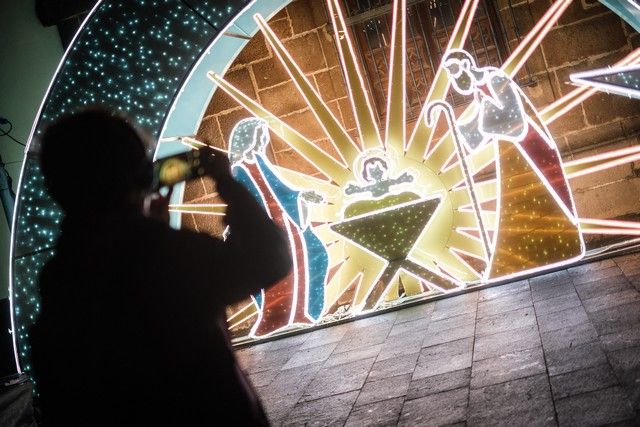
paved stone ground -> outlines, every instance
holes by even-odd
[[[585,265],[345,324],[242,349],[236,353],[257,388],[273,425],[437,425],[458,424],[481,425],[639,425],[640,408],[640,253]]]

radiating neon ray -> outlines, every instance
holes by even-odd
[[[325,305],[325,309],[328,310],[335,305],[338,301],[350,288],[354,287],[358,290],[360,288],[363,276],[362,272],[358,272],[351,280],[345,280],[345,286],[341,287],[338,291],[335,297],[331,299],[327,299],[327,303]],[[352,300],[350,306],[353,302]]]
[[[405,290],[406,295],[409,296],[419,295],[424,292],[422,284],[420,279],[419,279],[414,276],[410,275],[403,271],[399,275],[399,280],[402,280],[402,285]]]
[[[351,138],[311,84],[297,64],[282,44],[264,19],[259,15],[255,15],[254,17],[261,31],[269,45],[274,51],[312,112],[326,135],[347,164],[351,164],[359,154],[359,149]]]
[[[406,81],[406,0],[396,0],[393,4],[393,14],[391,32],[391,40],[388,91],[387,99],[386,122],[385,128],[386,132],[384,144],[388,147],[394,147],[401,150],[404,149],[405,137],[406,130],[405,126],[406,120]]]
[[[331,18],[338,50],[346,82],[351,106],[363,149],[377,148],[382,146],[382,142],[372,106],[368,95],[365,89],[365,85],[361,70],[356,60],[357,57],[353,46],[348,28],[345,22],[342,10],[338,0],[327,0],[329,14]]]
[[[408,156],[421,159],[425,156],[425,151],[430,147],[433,136],[434,129],[429,128],[423,121],[424,111],[426,107],[430,102],[445,99],[449,86],[448,75],[440,63],[434,77],[433,82],[426,97],[423,105],[423,109],[408,141],[405,148]],[[454,49],[463,47],[466,40],[480,0],[465,0],[453,30],[446,48],[444,52]]]
[[[540,112],[540,118],[548,125],[571,110],[598,91],[597,89],[586,86],[581,86],[573,90],[544,108]],[[640,48],[633,51],[620,61],[614,64],[615,67],[636,64],[640,63]]]
[[[640,160],[640,146],[635,146],[603,153],[564,163],[564,167],[568,179],[574,178],[594,173],[635,161]]]
[[[627,235],[640,236],[640,229],[624,228],[591,228],[585,227],[581,229],[583,234],[595,234],[616,235]]]
[[[477,241],[481,243],[482,242],[479,236],[480,232],[478,228],[464,227],[456,227],[455,229],[457,233],[458,233],[468,238],[474,239]],[[470,234],[473,232],[475,234]]]
[[[588,164],[596,162],[600,162],[601,160],[612,159],[623,157],[629,155],[635,154],[640,152],[640,146],[633,146],[597,154],[570,161],[564,162],[564,167],[571,168],[576,166]]]
[[[483,243],[476,238],[470,238],[460,233],[454,233],[451,237],[448,242],[449,245],[457,250],[460,250],[473,256],[486,262],[488,258],[485,254]]]
[[[277,135],[283,139],[293,148],[320,171],[340,185],[342,185],[353,176],[346,165],[342,164],[300,134],[246,95],[215,73],[209,71],[208,76],[215,82],[232,98],[255,116],[264,120],[268,123],[270,129]]]
[[[552,27],[572,2],[572,0],[557,0],[550,7],[507,59],[501,68],[506,73],[511,76],[515,75],[525,63],[528,58],[535,50]]]
[[[640,99],[640,85],[637,80],[640,79],[640,68],[636,65],[625,66],[592,70],[571,74],[570,79],[574,84],[583,85],[594,88],[598,90],[613,94],[630,97],[631,98]],[[617,81],[611,80],[620,74]],[[635,78],[635,82],[629,80]]]
[[[188,213],[196,214],[211,215],[223,216],[225,215],[227,204],[172,204],[168,206],[170,212]]]
[[[455,248],[451,247],[447,250],[461,263],[465,265],[467,269],[475,275],[477,280],[481,279],[482,275],[482,271],[479,271],[465,260],[461,255],[466,253],[462,250]],[[486,259],[482,258],[481,261],[486,262]],[[478,257],[473,256],[474,259]]]
[[[228,150],[224,149],[224,148],[213,145],[208,144],[199,140],[194,137],[190,136],[181,136],[177,138],[182,144],[188,147],[196,150],[202,148],[207,147],[219,152],[223,153],[228,154]]]
[[[234,323],[229,325],[229,329],[233,329],[239,325],[245,322],[251,318],[258,315],[258,312],[256,311],[252,313]]]
[[[236,312],[234,314],[227,318],[227,322],[230,322],[236,318],[244,313],[245,315],[247,311],[251,311],[251,310],[255,311],[255,305],[252,301],[247,304]]]
[[[491,164],[495,162],[496,146],[495,142],[492,141],[476,151],[466,156],[467,158],[468,164],[470,171],[473,175],[477,174]],[[475,182],[473,183],[477,186],[481,183]]]
[[[454,211],[453,216],[453,222],[459,226],[465,228],[477,228],[477,223],[475,213],[470,211],[462,211],[458,209]],[[487,224],[487,230],[491,230],[491,224],[495,224],[498,218],[497,212],[493,211],[489,211],[483,210],[481,213],[484,223]]]
[[[631,229],[640,230],[640,222],[633,221],[611,220],[601,219],[583,218],[579,218],[580,225],[586,228],[597,228],[604,227],[612,229]]]

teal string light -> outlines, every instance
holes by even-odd
[[[188,0],[198,14],[193,13],[180,0],[103,0],[89,18],[70,49],[51,87],[37,121],[35,134],[26,159],[18,195],[18,202],[12,245],[12,294],[15,337],[22,370],[30,372],[28,332],[36,318],[40,307],[37,279],[42,267],[52,255],[63,214],[46,192],[36,156],[38,145],[37,138],[48,125],[64,114],[86,105],[101,104],[124,112],[154,139],[158,137],[176,95],[191,68],[221,29],[247,4],[249,0]]]

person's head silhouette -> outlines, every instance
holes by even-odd
[[[149,190],[152,178],[152,165],[147,150],[147,139],[123,115],[100,107],[89,107],[76,113],[65,116],[47,128],[40,141],[40,163],[46,186],[50,194],[67,214],[97,214],[128,210],[141,208],[145,196]]]

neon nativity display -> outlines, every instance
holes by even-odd
[[[549,105],[536,109],[513,79],[573,1],[555,0],[498,68],[484,67],[463,48],[472,41],[471,22],[485,13],[477,0],[465,0],[460,7],[455,25],[445,24],[448,40],[427,91],[419,96],[423,106],[416,123],[407,119],[407,46],[407,1],[394,0],[387,60],[386,116],[380,126],[351,33],[339,0],[326,0],[328,14],[348,98],[345,107],[353,114],[356,130],[347,132],[301,69],[262,16],[272,16],[291,1],[193,0],[195,11],[178,2],[157,2],[102,0],[96,4],[58,68],[33,126],[19,185],[18,202],[12,232],[10,283],[13,335],[17,369],[30,370],[28,332],[39,311],[38,273],[53,253],[62,214],[47,194],[37,162],[37,134],[61,114],[89,103],[101,103],[126,112],[157,141],[156,156],[171,155],[176,148],[198,148],[203,143],[191,137],[203,119],[211,93],[225,92],[252,116],[225,131],[234,174],[288,233],[295,269],[279,284],[228,310],[231,333],[238,341],[258,339],[378,310],[565,265],[586,257],[584,236],[629,236],[624,245],[640,236],[638,222],[583,217],[572,201],[572,180],[640,160],[640,146],[636,145],[563,161],[548,127],[600,90],[637,97],[640,48],[633,51],[609,69],[577,74],[573,81],[584,85],[569,90]],[[257,27],[333,147],[323,149],[312,141],[227,81],[223,75]],[[282,166],[265,155],[274,135],[315,166],[315,174]],[[172,225],[179,226],[181,213],[224,216],[224,204],[184,203],[181,187],[174,192]],[[601,1],[638,30],[636,7],[624,2]],[[447,101],[453,94],[471,101],[464,111],[453,110]]]
[[[228,313],[232,333],[254,339],[384,308],[409,300],[459,291],[467,287],[505,280],[572,263],[585,257],[585,233],[639,235],[637,223],[580,218],[573,200],[569,179],[639,159],[640,149],[633,147],[564,163],[547,125],[593,94],[593,89],[580,87],[538,111],[513,78],[571,2],[562,0],[554,3],[500,68],[478,66],[473,56],[463,49],[479,0],[465,1],[413,132],[407,135],[406,98],[407,0],[393,1],[385,130],[379,129],[339,0],[328,0],[327,5],[353,114],[357,124],[357,139],[346,131],[262,16],[255,16],[258,27],[339,155],[324,151],[215,72],[208,75],[216,85],[254,116],[236,123],[229,138],[229,153],[235,178],[248,188],[276,223],[288,232],[294,268],[288,277]],[[272,164],[264,152],[270,141],[269,131],[278,136],[319,170],[324,179]],[[224,205],[175,204],[172,211],[223,215]],[[464,112],[458,115],[445,99],[450,90],[473,99]],[[640,57],[637,50],[616,65],[635,64]],[[435,136],[439,120],[447,126],[443,136]],[[183,141],[196,149],[201,143],[185,136]]]

